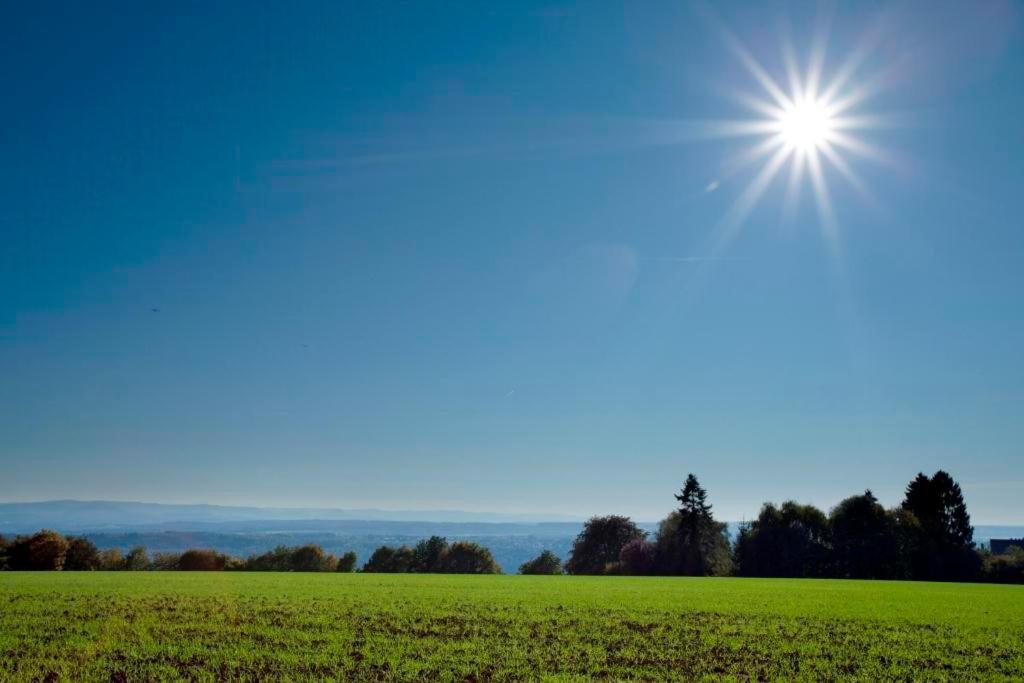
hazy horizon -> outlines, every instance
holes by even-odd
[[[387,516],[380,520],[409,521],[463,521],[532,523],[537,522],[580,523],[594,516],[610,514],[622,514],[642,523],[648,524],[657,523],[675,508],[670,506],[661,512],[646,516],[630,514],[621,510],[598,510],[587,513],[563,513],[541,510],[500,510],[484,508],[387,508],[372,506],[350,506],[339,503],[320,505],[295,504],[291,505],[265,505],[257,503],[245,503],[229,504],[206,501],[142,500],[128,499],[90,499],[61,498],[57,499],[0,499],[0,507],[7,505],[43,505],[56,503],[111,504],[175,507],[201,507],[266,511],[285,514],[291,511],[310,513],[316,512],[353,513],[379,513]],[[1024,521],[1015,521],[976,519],[972,516],[972,525],[988,527],[1024,527]],[[755,513],[738,518],[720,517],[723,521],[734,524],[749,521],[757,517]],[[881,500],[886,507],[897,507],[899,503]],[[827,504],[818,506],[826,512],[835,504]],[[359,520],[365,518],[355,517],[343,517],[338,520]],[[779,504],[791,499],[780,499],[768,502]],[[401,514],[414,514],[408,518],[394,516]],[[437,519],[430,519],[431,514],[440,515]],[[449,519],[448,514],[458,517]],[[307,516],[302,518],[319,519]]]
[[[297,507],[459,510],[513,514],[665,516],[688,473],[698,475],[720,520],[751,519],[764,501],[798,500],[825,508],[870,488],[886,506],[897,506],[911,477],[944,469],[960,483],[974,523],[1024,524],[1024,267],[1024,49],[1019,2],[863,2],[709,5],[664,1],[640,5],[540,2],[406,6],[315,3],[304,10],[230,2],[211,7],[11,7],[0,52],[7,69],[0,181],[0,501],[79,499]]]

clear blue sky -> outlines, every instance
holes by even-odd
[[[839,239],[825,235],[806,175],[797,208],[787,211],[785,167],[727,241],[715,241],[760,167],[735,163],[752,139],[708,136],[708,121],[751,118],[734,93],[764,94],[724,36],[730,30],[777,81],[785,83],[781,45],[789,34],[799,63],[807,64],[819,18],[810,3],[730,6],[715,16],[685,3],[313,3],[270,8],[244,3],[73,5],[9,8],[0,32],[0,189],[0,500],[82,498],[237,504],[359,506],[662,516],[688,472],[698,473],[722,519],[750,518],[764,500],[798,499],[826,507],[869,486],[889,505],[918,470],[948,469],[963,485],[975,522],[1024,523],[1024,49],[1020,3],[840,4],[833,13],[823,80],[876,35],[849,87],[879,84],[857,112],[885,116],[885,126],[855,132],[888,159],[844,153],[872,202],[830,165],[824,168]]]

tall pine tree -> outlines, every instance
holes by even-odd
[[[678,509],[681,519],[680,530],[684,533],[696,534],[705,525],[712,521],[711,511],[712,507],[707,501],[707,492],[700,485],[694,474],[689,473],[680,493],[674,496],[679,503]]]
[[[712,507],[707,500],[707,492],[700,485],[696,477],[691,473],[687,478],[681,492],[675,495],[679,508],[664,521],[658,535],[661,570],[673,574],[702,575],[727,573],[731,566],[728,540],[725,534],[725,525],[715,521],[712,515]]]
[[[930,478],[920,472],[907,486],[902,508],[914,515],[920,524],[920,534],[913,544],[911,562],[915,578],[935,580],[957,580],[970,579],[977,570],[978,559],[974,551],[973,530],[961,489],[949,474],[940,470]]]

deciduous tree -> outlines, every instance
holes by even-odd
[[[446,548],[440,560],[440,571],[448,573],[495,574],[501,573],[500,567],[494,559],[489,549],[471,541],[457,541]]]
[[[388,546],[382,546],[377,548],[363,567],[363,572],[372,573],[401,573],[410,572],[414,563],[414,553],[412,549],[406,546],[395,548]]]
[[[828,577],[830,570],[831,535],[828,519],[822,511],[810,505],[802,505],[789,500],[779,507],[769,503],[764,504],[756,520],[741,528],[736,544],[735,553],[738,574],[745,576],[786,577]]]
[[[832,530],[834,567],[837,576],[844,578],[875,579],[901,578],[903,565],[900,550],[900,530],[896,516],[881,506],[871,491],[867,490],[864,494],[850,497],[840,502],[830,513],[830,525]]]
[[[307,544],[293,549],[290,558],[290,570],[300,572],[312,572],[321,571],[324,567],[326,559],[325,553],[321,546],[314,544]]]
[[[190,549],[183,552],[178,561],[178,569],[184,571],[220,571],[225,569],[228,560],[227,556],[210,549]]]
[[[141,546],[134,546],[124,558],[124,569],[132,571],[140,571],[149,569],[149,558],[145,547]]]
[[[418,542],[413,550],[414,556],[412,571],[426,573],[444,571],[442,567],[444,556],[449,546],[446,538],[435,535]]]
[[[70,571],[89,571],[98,569],[100,565],[99,551],[91,541],[84,536],[67,536],[68,547],[63,570]]]
[[[62,535],[52,530],[45,529],[29,536],[17,536],[7,549],[8,563],[11,570],[36,571],[59,570],[63,569],[68,548],[68,542]]]
[[[99,569],[110,571],[120,570],[124,569],[124,561],[120,548],[114,547],[100,551],[99,555],[100,565]]]
[[[569,559],[565,564],[566,571],[571,574],[602,574],[607,566],[618,562],[621,550],[629,541],[645,538],[646,534],[628,517],[612,515],[603,517],[593,517],[586,522],[582,531],[575,539]]]
[[[634,539],[625,545],[620,552],[619,559],[621,573],[629,575],[645,575],[650,573],[655,569],[657,552],[656,545],[646,540],[640,539]]]

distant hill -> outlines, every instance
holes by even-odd
[[[196,525],[255,522],[310,520],[338,520],[432,522],[532,523],[545,522],[580,522],[568,516],[545,514],[511,514],[449,510],[403,510],[248,507],[195,504],[161,504],[137,502],[54,500],[23,503],[0,503],[0,531],[14,533],[32,531],[42,528],[55,528],[65,531],[138,528],[148,526],[191,528]]]

